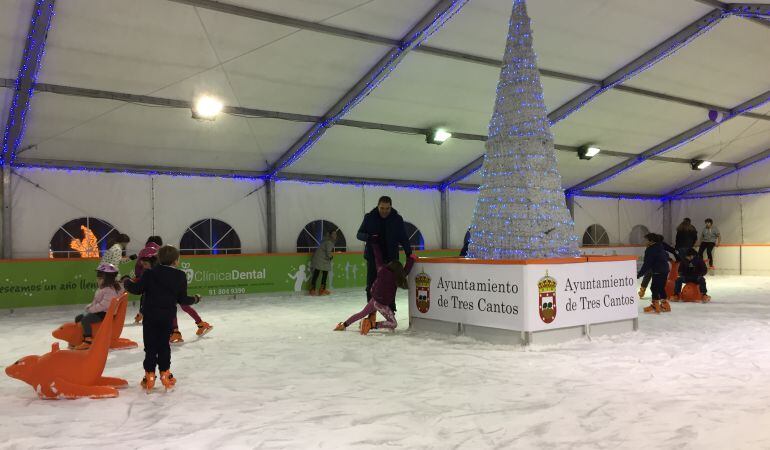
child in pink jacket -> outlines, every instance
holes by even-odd
[[[336,326],[335,331],[343,331],[352,324],[365,317],[361,326],[361,334],[366,335],[372,329],[394,329],[398,326],[395,315],[390,306],[394,302],[398,287],[408,289],[407,277],[417,257],[413,254],[407,258],[407,263],[405,269],[397,259],[386,264],[383,263],[382,250],[377,236],[373,236],[369,243],[373,249],[377,272],[377,276],[371,288],[371,297],[364,309],[350,317]],[[367,316],[378,311],[386,320],[377,322]]]
[[[74,349],[78,350],[85,350],[89,349],[92,343],[92,325],[103,320],[110,305],[111,300],[120,296],[123,292],[123,287],[117,280],[118,269],[114,265],[107,263],[101,263],[97,269],[97,277],[99,289],[95,293],[93,300],[86,308],[84,314],[80,314],[75,318],[75,322],[81,323],[83,330],[84,341]]]

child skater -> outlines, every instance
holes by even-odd
[[[134,272],[134,279],[140,279],[144,271],[154,267],[157,263],[157,253],[160,246],[154,242],[149,241],[144,248],[138,253],[138,260]],[[140,298],[139,312],[135,317],[135,324],[141,324],[143,317],[142,307],[144,299],[144,294]]]
[[[398,286],[406,290],[408,287],[406,275],[410,272],[416,258],[414,254],[407,258],[406,268],[404,268],[398,260],[391,261],[387,265],[383,264],[382,251],[376,235],[371,237],[369,243],[373,249],[377,271],[377,277],[371,288],[371,298],[363,310],[353,315],[344,322],[339,322],[334,331],[343,331],[352,324],[363,318],[360,331],[362,335],[367,335],[371,328],[379,329],[383,328],[394,330],[397,326],[395,315],[389,305],[395,302],[395,298]],[[379,322],[375,322],[374,316],[377,311],[387,320]]]
[[[685,283],[693,282],[699,285],[701,296],[701,301],[706,302],[710,301],[711,297],[707,293],[707,289],[705,277],[708,271],[706,264],[695,249],[689,249],[685,257],[680,264],[679,269],[679,276],[675,283],[674,299],[679,301],[682,287]]]
[[[112,299],[121,295],[124,289],[117,280],[118,271],[116,267],[110,264],[102,263],[97,268],[97,275],[98,288],[91,303],[86,308],[84,314],[80,314],[75,318],[75,322],[81,324],[84,338],[82,343],[75,347],[75,350],[89,350],[92,344],[92,325],[103,321]]]
[[[641,283],[641,286],[638,292],[640,299],[645,297],[646,290],[650,283],[652,276],[652,272],[647,272],[644,276]],[[677,253],[675,248],[666,243],[662,235],[656,234],[657,239],[660,241],[665,251],[671,254],[675,258],[678,262],[681,258]]]
[[[119,233],[108,241],[108,248],[102,256],[100,263],[112,264],[114,267],[118,268],[120,263],[127,262],[129,259],[132,260],[136,259],[136,255],[132,255],[129,257],[123,257],[123,253],[130,241],[129,235]]]
[[[127,290],[135,295],[145,294],[143,336],[145,350],[144,369],[145,375],[141,383],[142,387],[149,392],[154,386],[156,378],[155,369],[157,365],[160,372],[161,383],[167,390],[174,387],[176,380],[170,372],[171,353],[169,340],[176,311],[176,304],[188,305],[198,303],[201,297],[199,295],[187,296],[187,281],[185,273],[177,269],[179,261],[179,251],[173,246],[162,246],[158,252],[159,264],[143,272],[142,277],[135,282],[129,279],[125,279],[124,283]]]
[[[645,273],[652,272],[652,302],[650,306],[644,308],[644,313],[651,313],[670,312],[671,308],[665,291],[665,287],[669,270],[669,265],[667,253],[662,244],[662,236],[652,233],[648,233],[645,237],[648,241],[644,256],[644,263],[637,275],[637,278],[641,278]]]
[[[319,246],[315,251],[312,258],[311,263],[313,270],[309,295],[329,295],[331,292],[326,289],[327,282],[327,278],[332,267],[333,251],[337,238],[337,231],[335,230],[325,235]],[[320,272],[322,275],[320,289],[316,292],[316,283]]]

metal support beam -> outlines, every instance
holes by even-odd
[[[441,230],[441,249],[448,249],[450,241],[449,218],[449,191],[446,189],[440,189],[440,208]]]
[[[0,159],[0,165],[12,164],[17,150],[23,139],[26,119],[30,101],[34,91],[34,87],[43,56],[48,32],[54,13],[55,0],[37,0],[32,15],[30,27],[19,67],[18,75],[14,85],[14,92],[2,141],[2,153]]]
[[[726,197],[737,196],[754,195],[765,194],[770,194],[770,186],[767,187],[751,188],[732,190],[718,191],[702,193],[690,193],[682,195],[673,200],[699,199],[704,198]]]
[[[566,191],[569,193],[575,193],[605,182],[625,171],[640,164],[654,156],[677,148],[716,128],[722,123],[745,113],[746,112],[770,102],[770,91],[767,91],[739,105],[732,109],[722,122],[705,121],[688,130],[649,149],[636,156],[614,166],[586,180],[571,187]]]
[[[266,222],[267,248],[267,253],[277,253],[277,235],[276,231],[277,227],[276,216],[276,209],[275,180],[271,179],[267,179],[265,182],[266,206]]]
[[[742,5],[740,4],[732,4],[724,3],[720,1],[716,0],[694,0],[696,1],[716,8],[720,8],[728,13],[732,5]],[[770,22],[758,17],[746,17],[750,20],[761,25],[770,27]],[[735,14],[740,17],[740,14]]]
[[[691,191],[697,189],[715,181],[745,168],[770,158],[770,149],[767,149],[762,152],[746,159],[736,164],[731,167],[720,170],[710,175],[683,186],[672,191],[665,195],[665,197],[675,198]]]
[[[604,92],[611,89],[639,73],[649,68],[678,50],[697,37],[714,27],[726,15],[722,9],[715,9],[687,26],[645,53],[622,67],[601,81],[600,85],[591,87],[550,113],[548,117],[552,125],[562,120]]]
[[[350,30],[333,26],[303,20],[210,0],[167,0],[174,2],[219,12],[292,27],[380,45],[395,47],[399,46],[399,41],[389,38]],[[451,50],[422,45],[412,51],[420,53],[482,65],[499,69],[502,65],[502,60]],[[728,108],[722,107],[671,95],[627,86],[618,85],[613,89],[672,102],[726,112]],[[602,81],[587,77],[548,69],[538,69],[541,76],[602,87]]]
[[[672,204],[671,200],[665,200],[662,205],[663,209],[663,235],[666,241],[670,243],[673,242],[673,227],[672,208]]]
[[[2,168],[2,181],[0,184],[0,189],[2,192],[2,229],[0,246],[2,249],[2,258],[9,259],[12,257],[12,228],[11,224],[12,202],[12,196],[11,169],[9,165],[4,165]]]
[[[331,127],[377,87],[398,65],[411,50],[418,46],[465,5],[468,0],[439,0],[437,4],[412,27],[403,37],[397,47],[392,48],[341,98],[325,113],[322,120],[317,122],[274,163],[269,170],[269,176],[273,176],[285,169],[302,157],[325,134],[327,129]]]
[[[414,180],[405,180],[342,176],[313,174],[282,173],[272,178],[281,181],[294,181],[323,184],[344,184],[360,186],[362,185],[369,186],[386,186],[420,189],[437,189],[439,183]]]

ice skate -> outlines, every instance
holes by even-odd
[[[176,383],[176,379],[171,372],[167,370],[168,371],[161,371],[160,376],[161,382],[166,390],[167,391],[172,390]]]
[[[319,295],[318,294],[315,288],[311,288],[308,294],[308,295],[313,296]]]
[[[92,339],[91,337],[87,337],[85,338],[84,338],[83,342],[78,345],[74,347],[74,350],[89,350],[91,347],[92,343]]]
[[[647,307],[643,308],[645,313],[650,313],[659,314],[661,310],[659,300],[652,300],[651,305]]]
[[[143,389],[148,393],[154,388],[156,377],[155,372],[145,372],[145,375],[140,384]]]
[[[673,302],[680,302],[681,300],[681,298],[679,294],[674,294],[669,300]]]
[[[334,331],[345,331],[346,329],[345,323],[341,322],[339,323],[338,323],[334,329]]]
[[[362,326],[364,320],[368,320],[371,324],[376,323],[376,312],[372,312],[374,313],[370,313],[365,319],[360,322],[359,323],[359,330],[361,330]]]
[[[638,294],[640,299],[645,297],[646,292],[646,288],[644,287],[640,287]]]
[[[711,301],[711,296],[710,296],[707,294],[703,294],[701,299],[703,303],[706,303]]]
[[[134,324],[136,325],[141,324],[143,320],[143,316],[142,313],[137,313],[134,320]]]
[[[375,321],[370,319],[371,315],[361,320],[361,324],[360,333],[362,335],[367,335],[371,329],[375,328]]]
[[[210,332],[213,328],[210,324],[204,321],[202,321],[197,324],[198,328],[197,332],[196,330],[196,335],[200,337],[205,335]]]
[[[321,285],[318,295],[324,296],[326,295],[330,295],[331,293],[331,292],[327,290],[325,285]]]
[[[663,312],[669,312],[671,311],[671,307],[670,303],[666,300],[662,300],[660,304],[660,310]]]
[[[173,344],[179,343],[183,343],[184,341],[182,337],[182,335],[178,329],[174,329],[170,337],[169,342]]]

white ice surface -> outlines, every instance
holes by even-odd
[[[173,349],[172,370],[180,381],[174,393],[146,395],[136,386],[142,375],[142,349],[111,353],[104,375],[128,378],[131,386],[114,399],[42,401],[28,385],[0,374],[0,448],[270,448],[277,449],[460,448],[551,448],[600,449],[637,448],[747,449],[770,448],[770,277],[709,277],[712,304],[674,304],[672,314],[640,317],[639,332],[565,343],[557,346],[522,348],[487,344],[463,338],[407,332],[406,300],[402,290],[398,315],[403,327],[393,335],[359,336],[356,326],[345,332],[331,332],[332,327],[364,304],[360,291],[349,291],[324,298],[272,295],[240,300],[217,300],[201,304],[200,314],[216,327],[209,336],[196,341],[193,322],[181,311],[179,317],[187,344]],[[52,329],[73,317],[76,307],[0,311],[1,362],[4,367],[24,355],[49,351]],[[140,341],[140,327],[125,327],[124,336]]]

